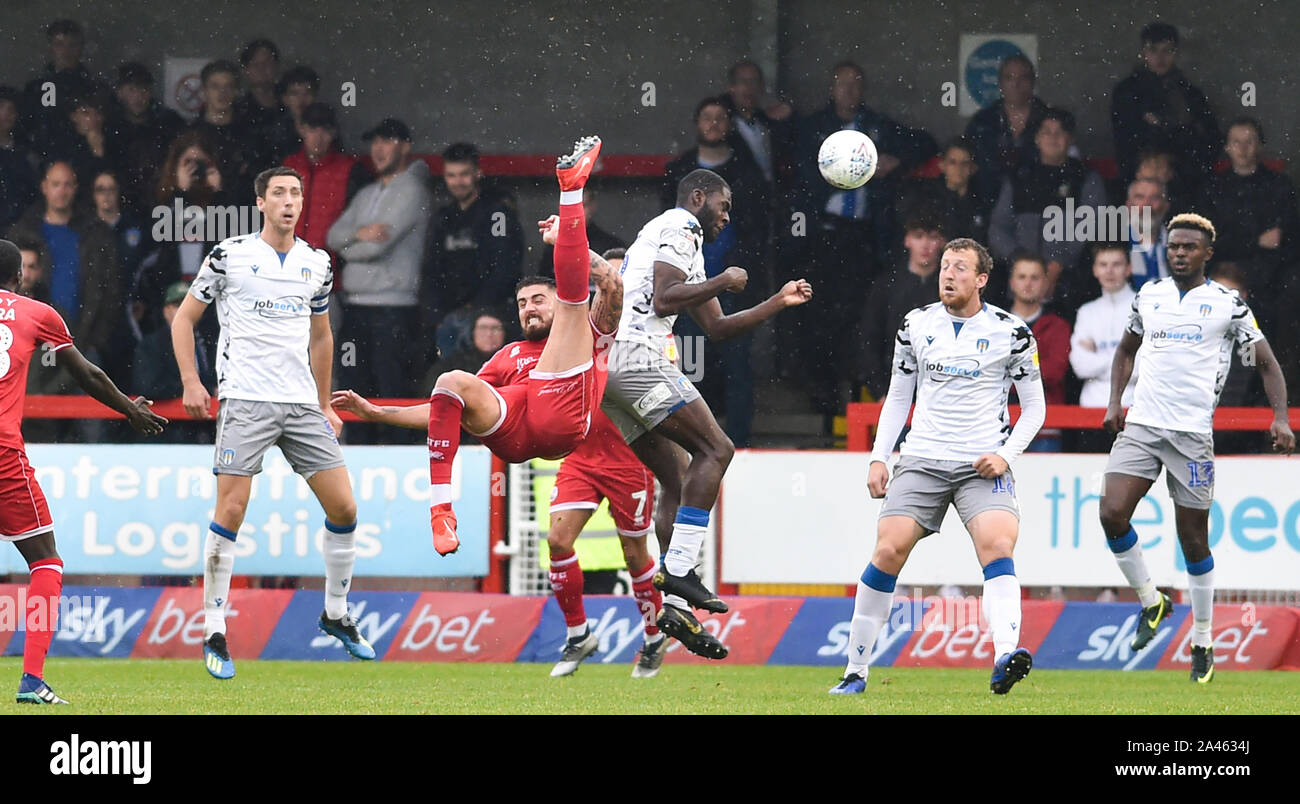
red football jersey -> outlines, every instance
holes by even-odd
[[[21,428],[26,391],[28,369],[32,356],[40,342],[49,343],[54,351],[72,345],[73,341],[67,326],[57,311],[48,305],[6,290],[0,290],[0,446],[23,450],[25,446],[21,434]]]
[[[477,372],[477,376],[497,388],[530,382],[529,372],[535,367],[543,351],[548,339],[542,339],[537,341],[523,340],[507,344],[491,357]],[[613,335],[601,333],[592,322],[591,327],[593,335],[593,358],[597,360],[597,366],[604,374],[604,362],[600,359],[612,345],[614,340]],[[603,381],[600,386],[603,391]]]
[[[600,466],[641,466],[640,462],[624,441],[620,432],[610,419],[597,408],[593,413],[588,436],[564,459],[575,468],[583,468],[598,473]],[[548,340],[537,341],[523,340],[508,344],[491,357],[480,369],[477,376],[495,387],[526,383],[530,381],[529,373],[536,365]],[[594,341],[594,355],[599,364],[604,354],[612,343],[613,336],[601,333],[592,323]]]

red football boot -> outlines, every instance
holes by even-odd
[[[457,520],[449,502],[431,507],[431,523],[435,550],[441,555],[445,556],[456,552],[459,548],[460,544],[457,533]]]
[[[583,188],[598,158],[602,144],[599,136],[589,136],[576,141],[573,152],[557,159],[556,171],[561,191],[579,190]]]

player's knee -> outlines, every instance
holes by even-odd
[[[1126,534],[1130,527],[1129,515],[1116,506],[1103,501],[1099,508],[1099,517],[1103,530],[1108,538],[1117,538]]]
[[[896,575],[901,569],[907,557],[907,553],[902,547],[889,541],[881,540],[876,545],[871,562],[879,570]]]
[[[463,395],[470,382],[474,376],[462,370],[454,370],[440,375],[436,381],[435,388],[450,391],[459,395]]]
[[[332,505],[327,513],[327,516],[330,522],[340,525],[348,525],[356,522],[358,509],[355,501],[350,500],[344,503]]]
[[[569,534],[563,531],[552,528],[547,537],[547,542],[549,550],[552,555],[567,553],[572,550],[576,541],[576,534]]]

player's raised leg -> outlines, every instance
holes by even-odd
[[[601,143],[599,137],[589,136],[577,141],[572,152],[558,160],[556,170],[560,187],[559,222],[554,249],[554,266],[557,298],[560,303],[555,310],[550,336],[533,371],[544,374],[561,374],[590,364],[593,359],[593,338],[587,304],[589,293],[590,259],[583,202],[583,188],[600,153]]]
[[[431,524],[435,549],[441,555],[448,555],[457,551],[460,545],[456,531],[457,523],[451,504],[452,497],[451,476],[454,459],[459,447],[462,427],[475,434],[487,434],[500,425],[505,413],[500,396],[490,385],[474,375],[461,371],[452,371],[440,375],[431,394],[428,411],[428,442],[432,491],[431,506]]]
[[[1143,649],[1156,634],[1161,621],[1172,614],[1172,599],[1156,589],[1143,556],[1138,535],[1130,522],[1137,505],[1152,485],[1153,480],[1145,477],[1108,470],[1099,509],[1100,521],[1110,549],[1115,556],[1119,568],[1138,597],[1142,608],[1136,634],[1130,646],[1134,651]],[[1121,443],[1125,437],[1121,433],[1112,451],[1111,463],[1123,458],[1128,448]],[[1152,468],[1158,474],[1160,467],[1155,463]]]
[[[251,475],[217,474],[217,500],[212,521],[209,525],[204,548],[204,665],[212,676],[219,679],[234,678],[235,670],[226,639],[225,611],[228,604],[237,535],[244,518],[251,489]]]
[[[857,587],[848,643],[848,660],[844,675],[836,686],[830,690],[830,694],[856,694],[865,692],[872,649],[884,624],[888,619],[891,609],[898,575],[915,544],[924,536],[926,530],[912,518],[905,516],[884,516],[878,520],[876,545],[870,562],[860,577]]]
[[[323,543],[323,552],[325,567],[325,604],[318,625],[321,631],[339,639],[349,654],[358,659],[369,660],[376,658],[374,649],[360,633],[348,611],[347,596],[351,584],[355,559],[355,532],[357,521],[357,508],[346,468],[337,467],[312,473],[306,480],[325,512],[325,535]]]
[[[23,654],[23,671],[16,699],[18,703],[47,704],[65,704],[69,703],[57,695],[44,680],[44,666],[53,635],[57,628],[57,618],[62,587],[63,564],[56,551],[52,528],[43,533],[17,541],[16,545],[29,567],[29,581],[26,592],[25,627],[26,631]]]
[[[635,454],[660,482],[662,493],[654,518],[656,536],[661,550],[667,548],[677,532],[682,507],[673,505],[681,496],[681,479],[687,465],[684,451],[656,429],[646,432],[629,444]],[[667,636],[677,639],[691,652],[709,659],[724,659],[729,653],[727,647],[701,625],[691,611],[691,604],[676,589],[665,586],[665,572],[658,571],[652,576],[654,585],[663,591],[662,605],[657,625]],[[693,564],[684,579],[695,581],[703,602],[715,601],[725,612],[727,607],[699,582]],[[705,528],[700,528],[699,539],[701,545]],[[703,520],[707,526],[707,510]],[[688,512],[689,517],[697,512]]]
[[[1032,667],[1032,657],[1028,650],[1018,646],[1021,620],[1021,587],[1016,576],[1012,557],[1018,535],[1019,517],[1008,510],[987,510],[972,517],[966,524],[975,546],[977,557],[983,570],[984,580],[981,602],[982,615],[990,628],[996,659],[989,688],[996,694],[1006,694],[1013,685],[1028,675]]]

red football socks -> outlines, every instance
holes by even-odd
[[[430,399],[428,434],[428,445],[430,461],[430,480],[433,485],[450,484],[454,459],[459,446],[464,402],[457,394],[436,387]]]
[[[37,560],[29,566],[30,575],[27,593],[23,671],[42,679],[45,661],[53,635],[57,628],[57,619],[63,579],[63,562],[58,558]]]
[[[554,266],[557,296],[562,301],[572,303],[583,303],[589,296],[590,264],[588,240],[585,228],[585,211],[580,198],[576,203],[560,204],[560,220],[554,252]]]
[[[633,592],[644,621],[645,635],[652,638],[660,632],[657,626],[657,618],[662,606],[662,593],[653,585],[653,577],[657,568],[656,564],[652,559],[644,568],[633,574]]]
[[[583,600],[584,577],[575,552],[570,551],[559,555],[552,552],[550,561],[549,576],[556,600],[564,616],[566,626],[573,628],[585,626],[587,620]]]

